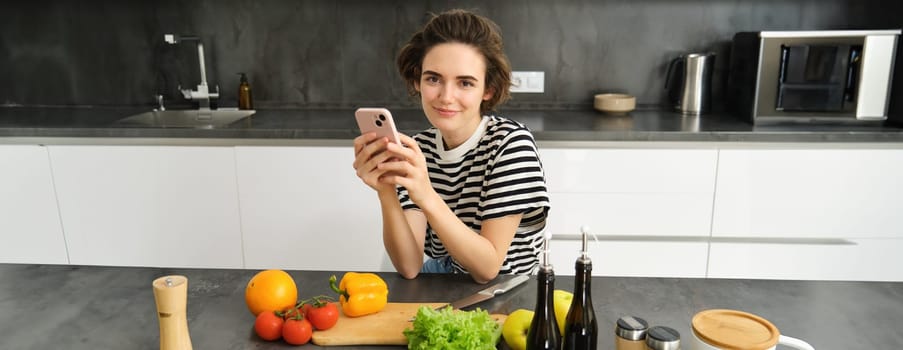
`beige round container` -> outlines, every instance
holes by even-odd
[[[612,93],[608,93],[604,94],[598,94],[594,96],[594,108],[599,111],[611,114],[624,114],[634,110],[636,105],[636,98],[632,95]]]
[[[691,321],[692,335],[689,350],[709,350],[726,349],[749,350],[764,350],[775,349],[777,344],[789,346],[797,349],[814,350],[811,345],[799,339],[781,335],[777,327],[767,320],[756,315],[743,311],[724,309],[714,309],[702,311],[696,314]]]

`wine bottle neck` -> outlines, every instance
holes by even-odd
[[[592,263],[583,263],[578,260],[575,264],[575,280],[579,282],[584,280],[587,284],[591,280],[592,274],[591,275],[592,267]]]

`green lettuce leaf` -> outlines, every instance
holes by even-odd
[[[421,306],[416,315],[412,329],[405,330],[404,334],[408,341],[408,349],[495,349],[501,334],[501,328],[496,321],[492,319],[487,311],[478,308],[472,311],[453,310],[450,306],[437,311],[426,306]]]

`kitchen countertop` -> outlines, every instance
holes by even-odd
[[[0,143],[105,143],[130,142],[126,139],[155,139],[150,143],[235,145],[242,144],[275,144],[348,145],[358,133],[351,109],[281,109],[259,110],[251,117],[228,126],[210,129],[125,127],[116,125],[116,121],[130,115],[145,112],[150,108],[62,108],[2,107],[0,111]],[[522,122],[531,129],[540,146],[588,146],[608,142],[667,142],[838,143],[903,143],[903,128],[876,123],[862,124],[790,124],[754,125],[726,114],[715,114],[698,117],[686,117],[674,112],[654,109],[639,109],[627,115],[609,115],[588,109],[536,109],[502,110],[500,114]],[[411,135],[429,126],[420,109],[396,109],[392,111],[400,131]]]
[[[159,329],[151,283],[158,277],[176,274],[186,275],[189,280],[187,318],[194,349],[273,349],[294,348],[282,342],[263,342],[252,333],[253,318],[244,304],[244,285],[258,270],[143,268],[52,265],[0,264],[0,349],[159,349]],[[747,311],[771,320],[783,334],[806,340],[817,349],[903,349],[903,283],[702,279],[595,277],[592,281],[592,298],[599,324],[599,348],[612,349],[614,321],[622,315],[638,315],[653,325],[669,326],[679,331],[683,340],[690,336],[689,321],[697,311],[714,308],[727,308]],[[451,301],[482,289],[466,275],[441,275],[425,274],[413,280],[404,280],[397,273],[379,273],[389,285],[391,302],[426,302]],[[537,282],[532,280],[506,294],[465,309],[479,307],[494,313],[509,313],[519,308],[534,309]],[[340,278],[343,272],[313,271],[289,271],[299,287],[299,298],[331,293],[326,280],[333,274]],[[556,289],[573,290],[573,277],[558,276]],[[338,348],[392,348],[359,346]],[[309,343],[305,348],[319,348]]]

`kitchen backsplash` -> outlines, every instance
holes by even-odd
[[[670,60],[683,52],[716,51],[714,102],[717,109],[725,82],[730,43],[734,32],[757,30],[864,29],[901,28],[903,2],[870,0],[859,1],[699,0],[458,1],[382,0],[377,1],[287,0],[251,1],[223,0],[95,0],[91,1],[35,0],[0,4],[0,105],[85,105],[96,106],[151,105],[155,94],[162,93],[170,104],[184,103],[176,87],[195,88],[199,81],[197,50],[193,44],[166,45],[163,40],[164,33],[199,35],[205,44],[208,82],[220,86],[220,106],[235,106],[240,72],[247,72],[258,108],[316,108],[367,105],[414,106],[394,68],[394,55],[411,34],[424,23],[427,13],[452,8],[470,8],[495,20],[501,26],[507,51],[515,71],[545,71],[545,93],[515,94],[509,107],[569,108],[591,106],[593,93],[622,92],[637,95],[638,105],[662,104],[665,73]],[[903,54],[898,54],[892,113],[903,111],[903,69],[900,63]]]

